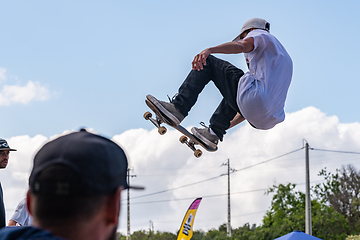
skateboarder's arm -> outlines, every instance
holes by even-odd
[[[209,50],[212,52],[209,54],[215,53],[232,54],[245,53],[250,52],[253,50],[254,46],[254,38],[250,37],[240,41],[232,42],[225,43],[214,47],[209,48]]]
[[[9,220],[8,226],[16,226],[17,222],[11,219],[12,220]]]
[[[194,70],[198,70],[198,71],[202,70],[204,65],[206,65],[206,60],[209,55],[214,53],[233,54],[244,53],[251,52],[254,48],[254,38],[250,37],[238,42],[230,42],[226,43],[213,47],[208,48],[204,50],[200,53],[196,55],[192,63],[192,69]]]
[[[230,123],[230,125],[229,129],[237,125],[245,120],[245,119],[241,114],[237,113],[237,114],[234,118]]]

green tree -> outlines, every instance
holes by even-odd
[[[335,174],[326,171],[326,168],[321,171],[319,175],[325,177],[325,183],[321,184],[317,184],[314,190],[320,200],[326,204],[328,204],[341,214],[348,220],[349,224],[350,230],[349,234],[360,234],[360,171],[359,173],[353,165],[349,165],[346,167],[342,166],[341,170],[337,169]]]
[[[245,240],[256,239],[254,238],[255,236],[256,224],[253,224],[251,227],[249,223],[247,223],[242,226],[232,230],[232,235],[233,239],[240,240]]]
[[[256,235],[263,234],[262,239],[274,239],[281,236],[296,230],[305,231],[305,194],[299,191],[294,191],[296,185],[290,183],[286,185],[280,184],[269,189],[268,193],[274,193],[274,194],[271,204],[271,209],[268,211],[263,219],[263,225],[256,230]],[[317,199],[313,199],[311,202],[312,224],[312,231],[313,235],[322,239],[327,239],[340,240],[346,237],[348,229],[348,223],[346,219],[332,207],[326,205]]]
[[[144,231],[146,230],[141,230],[133,232],[133,234],[131,234],[131,240],[146,240],[144,239],[148,240],[149,238],[148,234]]]
[[[157,231],[156,234],[152,235],[152,239],[157,240],[169,240],[173,239],[175,240],[177,236],[173,233],[167,232],[163,232]]]
[[[204,240],[221,240],[228,239],[227,235],[226,224],[221,224],[223,225],[220,225],[218,230],[214,229],[209,230],[206,234]]]
[[[339,213],[332,207],[324,204],[316,200],[311,201],[312,207],[312,229],[313,235],[318,237],[322,239],[336,239],[340,240],[345,239],[349,230],[349,225],[347,220],[344,216]]]
[[[348,236],[345,240],[360,240],[360,235],[355,235],[357,236],[352,235]]]
[[[192,240],[203,240],[206,234],[203,230],[195,230],[193,233],[193,235]]]
[[[126,239],[126,236],[119,232],[117,232],[117,238],[115,239],[120,240]]]
[[[264,233],[268,239],[273,239],[279,237],[295,230],[299,230],[304,231],[305,221],[304,212],[305,214],[305,207],[303,199],[302,201],[303,195],[301,192],[295,192],[294,189],[297,185],[288,183],[287,185],[279,184],[278,186],[274,186],[267,191],[267,194],[274,193],[273,198],[271,202],[271,209],[267,211],[263,219],[263,224],[261,227]]]

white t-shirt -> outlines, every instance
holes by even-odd
[[[11,218],[11,220],[15,221],[19,226],[30,226],[32,222],[32,218],[29,213],[26,206],[26,198],[19,202],[15,212]]]
[[[257,29],[250,32],[245,39],[250,37],[254,38],[254,49],[250,52],[244,54],[250,70],[244,74],[240,79],[238,86],[237,101],[238,106],[244,118],[250,122],[254,126],[258,129],[266,130],[272,128],[277,124],[285,120],[284,106],[289,86],[291,81],[293,68],[292,60],[280,42],[271,34],[264,30]]]

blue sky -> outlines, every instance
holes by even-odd
[[[120,143],[128,153],[130,163],[137,177],[131,180],[137,185],[145,185],[146,189],[143,193],[131,192],[132,196],[144,195],[206,179],[225,173],[219,166],[230,157],[234,168],[239,169],[273,158],[302,147],[303,138],[314,148],[360,152],[359,78],[358,74],[360,50],[357,43],[360,5],[358,1],[281,1],[214,1],[210,0],[190,1],[20,1],[2,1],[0,8],[0,104],[1,118],[0,137],[8,139],[10,146],[19,150],[11,154],[9,166],[0,172],[0,181],[3,187],[8,220],[19,201],[25,196],[32,158],[40,146],[54,136],[82,127],[87,127]],[[194,158],[189,150],[178,142],[179,133],[171,130],[164,136],[159,136],[151,123],[143,119],[143,113],[148,110],[144,102],[146,94],[151,94],[162,100],[174,94],[190,70],[193,57],[205,48],[229,41],[238,35],[243,23],[252,17],[261,17],[271,22],[271,31],[283,44],[294,62],[294,73],[285,108],[287,115],[285,122],[268,131],[257,131],[245,123],[230,131],[216,153],[205,153],[200,160]],[[226,193],[226,179],[220,180],[138,200],[147,201],[166,201],[153,204],[139,204],[132,207],[132,230],[147,229],[151,219],[155,224],[155,230],[176,232],[188,205],[197,197]],[[304,151],[282,159],[234,175],[231,191],[235,193],[267,188],[274,183],[304,183]],[[234,195],[232,202],[233,223],[236,228],[247,222],[259,224],[264,213],[269,209],[271,198],[260,191],[249,195]],[[196,219],[196,228],[209,229],[226,222],[226,195],[218,198],[203,198]],[[196,126],[201,120],[206,123],[222,98],[211,82],[201,94],[197,103],[183,123],[184,127]],[[319,180],[317,174],[324,166],[333,172],[343,164],[353,164],[360,170],[359,156],[330,155],[311,152],[311,181]],[[246,67],[243,55],[219,55],[245,71]],[[126,216],[123,210],[120,230],[126,233]],[[172,201],[187,197],[192,200]]]
[[[42,99],[31,98],[26,104],[15,102],[0,107],[3,113],[1,133],[2,137],[40,134],[48,136],[84,126],[93,128],[104,135],[111,136],[133,128],[153,128],[140,117],[147,110],[144,101],[146,94],[150,93],[163,100],[175,93],[190,69],[193,57],[205,48],[231,40],[237,35],[244,21],[253,17],[263,17],[271,23],[271,31],[284,45],[294,61],[294,73],[285,110],[291,112],[310,106],[315,106],[327,114],[338,116],[341,122],[357,122],[360,116],[357,105],[359,101],[359,77],[356,73],[360,48],[356,44],[359,34],[356,30],[359,22],[357,1],[342,2],[338,1],[252,1],[248,3],[241,1],[145,1],[5,1],[1,4],[0,68],[5,69],[4,80],[0,80],[0,90],[4,92],[4,86],[26,86],[30,80],[47,89],[46,96]],[[201,95],[198,103],[184,125],[195,125],[199,122],[208,120],[221,98],[214,86],[210,84]],[[218,55],[245,70],[243,55]]]

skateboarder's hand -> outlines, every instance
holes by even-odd
[[[211,53],[209,49],[205,49],[200,53],[196,55],[192,63],[192,69],[198,71],[203,70],[203,66],[207,65],[206,64],[206,60],[207,58]]]

